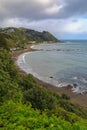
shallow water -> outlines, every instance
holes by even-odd
[[[40,79],[50,83],[59,87],[64,86],[68,84],[71,84],[76,87],[73,87],[73,89],[74,92],[83,93],[86,91],[87,91],[87,41],[68,41],[70,42],[62,43],[57,43],[49,44],[37,45],[32,48],[39,49],[43,49],[43,51],[37,51],[24,54],[19,57],[18,62],[18,63],[22,69],[28,73],[31,73],[40,78]]]

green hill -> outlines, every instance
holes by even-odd
[[[40,85],[35,78],[31,75],[22,75],[18,70],[15,65],[13,60],[11,57],[11,53],[8,48],[9,48],[7,40],[12,39],[14,42],[18,37],[22,38],[22,34],[19,34],[19,30],[21,32],[18,28],[14,34],[14,29],[10,29],[12,30],[3,30],[3,33],[0,34],[0,130],[87,130],[87,109],[85,109],[77,105],[71,103],[69,98],[68,96],[64,94],[60,96],[56,93]],[[15,39],[15,36],[19,36],[17,37]],[[14,36],[14,40],[13,40],[13,36]],[[46,32],[42,32],[45,33],[46,35]]]
[[[12,47],[19,47],[23,46],[27,44],[33,43],[44,42],[58,42],[60,41],[56,38],[50,33],[45,31],[41,32],[36,31],[34,30],[23,28],[16,28],[12,27],[8,27],[6,28],[2,28],[0,29],[0,33],[4,33],[3,34],[5,37],[9,46]]]

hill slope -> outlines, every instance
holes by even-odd
[[[64,96],[61,97],[55,93],[49,90],[38,84],[37,80],[31,75],[21,75],[16,68],[9,52],[9,51],[2,49],[0,52],[0,130],[87,130],[87,111],[81,108],[81,107],[70,103],[70,100],[67,99],[67,96],[62,95]]]
[[[14,47],[18,47],[23,46],[28,43],[29,44],[30,43],[45,42],[58,42],[60,41],[56,38],[50,33],[46,31],[40,32],[34,30],[23,28],[19,28],[9,27],[7,28],[2,28],[0,29],[0,33],[4,33],[3,34],[5,37],[9,45],[9,46]]]
[[[64,95],[60,96],[54,92],[40,85],[35,78],[31,75],[22,75],[17,69],[11,57],[11,53],[8,48],[7,43],[4,38],[4,35],[7,36],[5,32],[4,34],[0,35],[0,129],[3,130],[87,130],[87,110],[77,105],[72,104],[70,101],[69,97],[66,96],[68,95],[62,94]]]

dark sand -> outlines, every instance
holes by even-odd
[[[70,101],[75,104],[79,105],[85,108],[87,108],[87,94],[82,95],[84,94],[79,94],[72,92],[71,88],[72,90],[72,88],[69,84],[69,86],[59,88],[52,85],[44,82],[36,78],[39,83],[40,84],[45,87],[51,90],[52,91],[54,91],[60,95],[63,94],[65,94],[70,97]],[[15,64],[17,60],[19,55],[21,55],[23,53],[31,51],[37,51],[34,49],[30,48],[30,46],[27,46],[25,49],[11,52],[12,58],[15,60]],[[23,75],[27,74],[22,70],[20,68],[16,63],[16,65],[22,75]]]

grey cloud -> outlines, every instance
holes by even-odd
[[[59,38],[59,37],[63,39],[64,35],[70,34],[69,36],[73,34],[87,34],[87,0],[0,0],[0,26],[3,27],[10,26],[21,27],[25,27],[33,29],[40,31],[46,30],[49,31]],[[59,5],[63,5],[63,6],[60,10],[56,10]],[[53,13],[50,12],[50,9],[52,8]],[[44,1],[47,2],[47,1],[49,2],[45,4]],[[85,19],[82,17],[86,17]]]
[[[49,5],[43,5],[35,0],[19,0],[19,1],[17,0],[13,1],[9,0],[11,1],[7,0],[0,0],[2,1],[1,4],[1,10],[3,9],[3,13],[2,11],[0,11],[0,17],[8,18],[12,17],[10,18],[15,17],[29,19],[33,19],[37,20],[38,19],[42,19],[46,17],[48,17],[48,15],[46,15],[44,11],[47,7],[51,6],[52,2],[51,5],[49,2]]]
[[[79,16],[80,15],[82,16],[87,14],[87,0],[49,0],[52,1],[48,4],[41,4],[39,1],[35,0],[13,0],[15,1],[9,0],[0,0],[0,23],[2,23],[2,21],[6,21],[8,19],[16,18],[21,19],[32,20],[34,21],[46,19],[63,19],[76,16],[77,15]],[[53,6],[54,5],[60,5],[58,4],[62,4],[66,5],[62,8],[61,8],[59,12],[55,12],[54,14],[45,13],[47,12],[45,10]]]
[[[40,8],[38,4],[37,5],[34,3],[29,1],[29,2],[24,0],[18,1],[20,2],[16,1],[10,1],[9,3],[9,0],[4,0],[4,2],[3,0],[1,4],[3,9],[4,9],[3,12],[0,13],[0,17],[1,16],[8,18],[12,18],[16,17],[21,18],[33,18],[39,10]]]
[[[61,17],[63,18],[64,17],[71,17],[75,16],[86,15],[87,13],[87,0],[65,0],[66,5],[63,9],[61,13]]]

